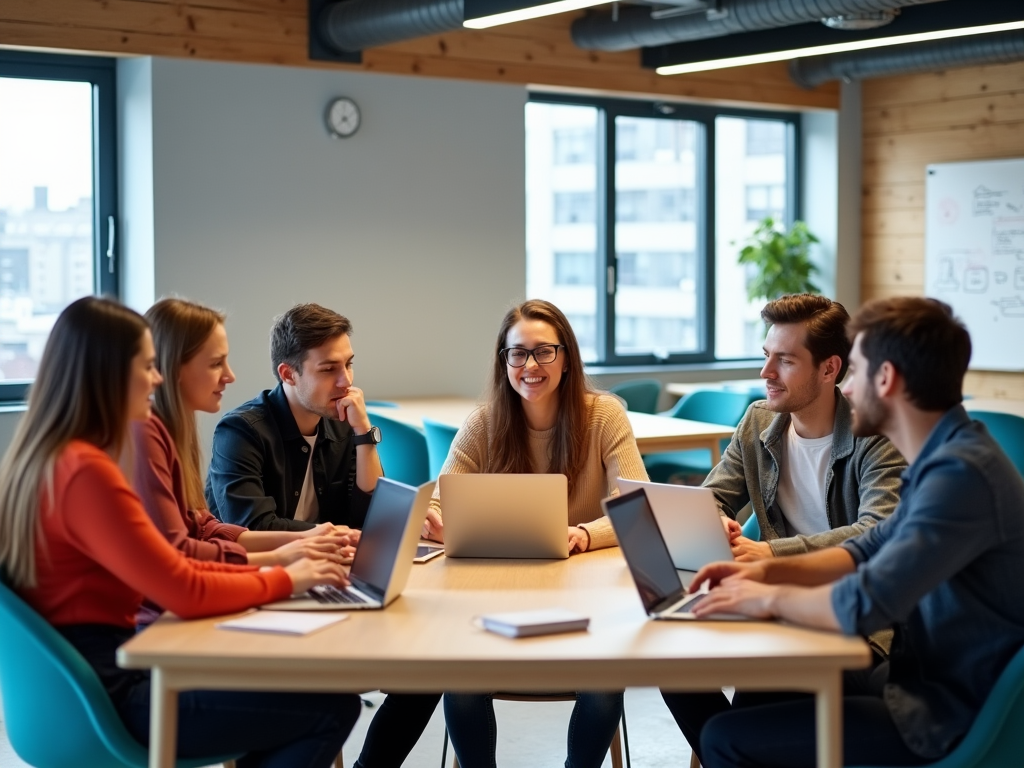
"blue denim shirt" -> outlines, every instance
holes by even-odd
[[[937,423],[914,464],[903,473],[901,500],[894,513],[861,535],[842,544],[858,564],[857,571],[834,584],[831,603],[844,633],[866,635],[888,625],[896,627],[884,699],[907,746],[922,757],[935,759],[949,752],[968,730],[1003,668],[1024,642],[1024,480],[981,423],[971,421],[962,406],[954,407]]]

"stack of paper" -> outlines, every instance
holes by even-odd
[[[484,615],[480,618],[484,629],[509,637],[524,637],[583,630],[589,627],[589,618],[572,611],[560,608],[547,609]]]
[[[331,612],[300,612],[263,610],[249,613],[217,624],[216,628],[295,635],[304,635],[319,630],[348,618],[348,614]]]

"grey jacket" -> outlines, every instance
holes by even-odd
[[[703,485],[713,490],[722,512],[732,518],[750,501],[757,516],[762,540],[769,542],[775,556],[792,555],[834,546],[867,530],[892,513],[898,503],[901,475],[906,466],[904,458],[885,437],[856,438],[852,433],[851,409],[847,400],[837,389],[832,449],[826,476],[826,513],[832,530],[818,534],[787,537],[783,514],[776,501],[780,473],[779,464],[783,438],[790,423],[790,415],[768,410],[765,401],[754,402],[743,417],[721,461],[710,473]]]

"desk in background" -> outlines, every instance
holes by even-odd
[[[711,451],[713,466],[721,460],[720,441],[731,437],[734,432],[732,427],[701,422],[633,412],[627,412],[640,454],[644,454],[704,448]],[[421,428],[424,417],[460,428],[467,417],[478,405],[476,401],[467,398],[439,397],[396,400],[397,408],[369,407],[370,414],[377,412],[387,417]]]
[[[556,691],[656,686],[680,690],[715,690],[728,685],[750,690],[799,690],[817,695],[818,768],[841,768],[841,671],[866,667],[871,656],[863,639],[764,622],[655,622],[647,619],[618,547],[576,555],[563,561],[452,560],[442,557],[414,567],[406,592],[384,611],[353,611],[347,620],[302,638],[216,630],[217,618],[186,622],[173,618],[162,619],[118,649],[118,663],[127,668],[153,669],[150,768],[170,768],[174,763],[178,692],[195,689],[322,691],[400,690],[405,691]],[[515,640],[482,631],[472,620],[482,613],[566,606],[591,617],[590,631]]]
[[[678,398],[686,397],[696,391],[706,389],[723,389],[732,391],[757,392],[763,396],[765,392],[765,382],[762,378],[748,379],[703,382],[681,383],[667,383],[664,388],[667,393]]]

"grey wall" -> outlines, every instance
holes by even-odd
[[[126,255],[126,299],[141,311],[154,296],[178,294],[227,311],[232,363],[239,381],[227,390],[223,406],[229,409],[274,383],[266,345],[272,318],[297,302],[315,301],[347,315],[353,321],[357,384],[372,398],[438,394],[479,395],[498,322],[510,303],[523,298],[525,282],[523,87],[275,67],[154,59],[122,62],[122,144],[125,148],[123,228],[132,251]],[[353,98],[362,108],[363,122],[357,135],[342,141],[327,136],[322,119],[326,103],[340,94]],[[152,228],[152,278],[147,270],[146,228]],[[215,418],[202,420],[207,441]],[[151,206],[144,193],[151,184]]]

